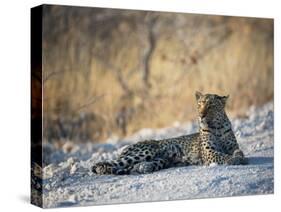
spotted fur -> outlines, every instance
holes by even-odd
[[[204,95],[200,92],[196,92],[197,107],[198,111],[199,131],[198,133],[172,138],[156,141],[158,140],[151,140],[139,142],[131,145],[124,149],[120,155],[116,160],[110,161],[100,162],[93,165],[92,170],[94,173],[102,175],[105,174],[115,174],[119,175],[124,174],[145,174],[171,167],[193,165],[209,165],[214,163],[220,165],[224,164],[231,165],[247,164],[247,160],[244,156],[243,152],[240,150],[234,134],[231,127],[231,124],[225,112],[225,106],[228,96],[220,96],[213,94],[208,94]]]

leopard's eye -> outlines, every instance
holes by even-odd
[[[205,104],[205,101],[203,100],[199,102],[198,101],[198,105],[200,105],[200,106]]]
[[[206,105],[210,102],[208,100],[202,100],[202,105]]]

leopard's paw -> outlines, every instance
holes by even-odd
[[[239,149],[238,149],[236,150],[235,150],[232,156],[239,164],[240,165],[244,165],[248,164],[248,159],[245,157],[243,152]],[[235,165],[237,165],[236,163]]]

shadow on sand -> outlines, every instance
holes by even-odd
[[[250,165],[262,165],[269,164],[273,164],[273,157],[248,157],[249,166]]]

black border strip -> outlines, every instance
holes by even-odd
[[[43,207],[42,192],[43,191],[42,186],[42,127],[42,33],[43,27],[42,23],[43,19],[43,5],[31,8],[31,204],[41,207]]]

